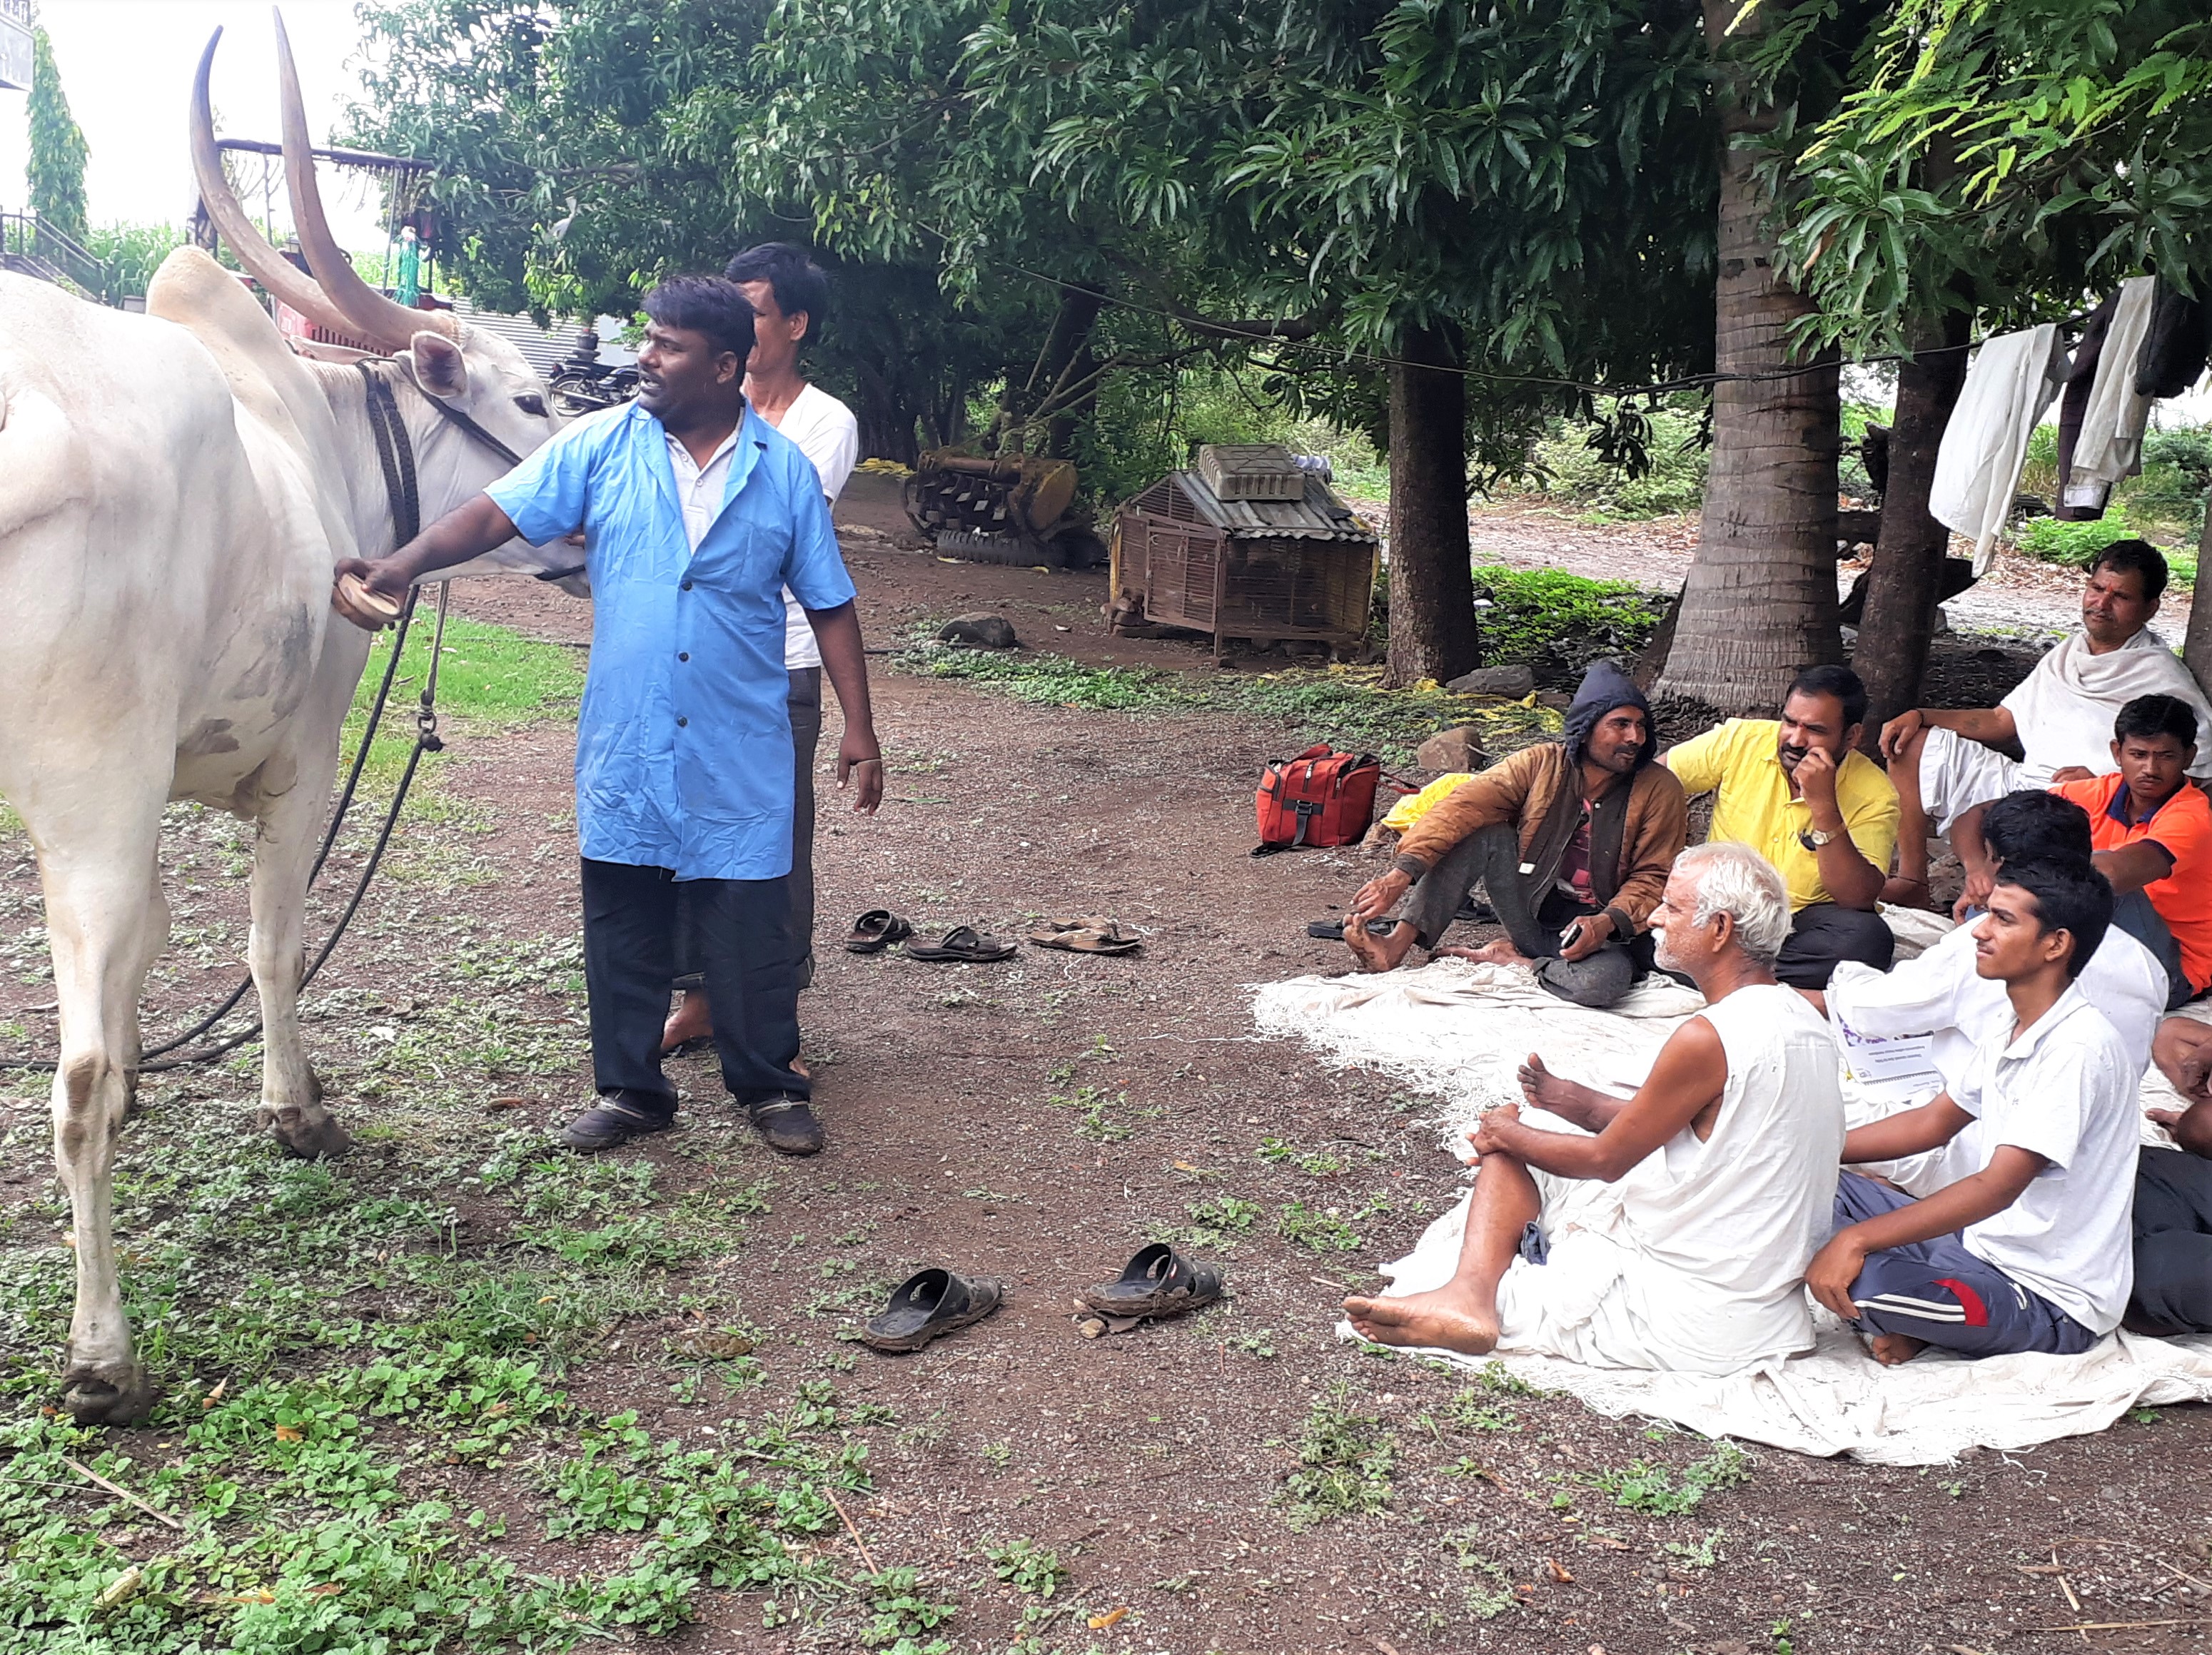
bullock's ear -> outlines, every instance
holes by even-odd
[[[427,330],[414,334],[410,347],[418,381],[428,392],[444,400],[460,397],[467,391],[467,373],[465,358],[459,347],[442,334]]]

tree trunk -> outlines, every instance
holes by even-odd
[[[1948,530],[1928,512],[1938,448],[1965,379],[1971,317],[1966,312],[1950,312],[1916,342],[1917,354],[1900,365],[1880,528],[1854,662],[1869,694],[1869,712],[1863,746],[1871,752],[1882,723],[1917,704],[1931,641]]]
[[[1091,288],[1065,288],[1052,324],[1026,385],[1002,405],[1001,422],[1011,417],[1019,451],[1065,458],[1073,443],[1075,425],[1096,392],[1091,379],[1096,363],[1090,345],[1092,331],[1105,303],[1103,293]]]
[[[2212,491],[2208,491],[2204,524],[2197,548],[2197,572],[2192,591],[2192,608],[2185,638],[2184,661],[2201,687],[2212,684]],[[2199,743],[2212,740],[2212,737],[2200,731]]]
[[[1398,353],[1402,361],[1389,367],[1389,615],[1386,683],[1399,688],[1427,679],[1443,682],[1480,665],[1468,517],[1465,380],[1454,370],[1459,366],[1456,338],[1445,330],[1409,330]]]
[[[1780,281],[1761,221],[1772,204],[1753,174],[1754,156],[1735,140],[1774,125],[1773,110],[1750,111],[1734,90],[1723,62],[1717,254],[1716,369],[1723,378],[1714,389],[1713,446],[1701,518],[1700,543],[1685,588],[1674,642],[1658,691],[1696,698],[1726,713],[1772,712],[1790,680],[1804,666],[1840,659],[1835,581],[1838,455],[1840,446],[1838,369],[1832,352],[1802,363],[1792,359],[1787,330],[1814,307]],[[1705,0],[1707,35],[1718,58],[1739,0]],[[1756,28],[1760,14],[1752,13],[1743,27]]]

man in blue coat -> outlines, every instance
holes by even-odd
[[[595,606],[592,651],[579,724],[576,779],[586,972],[598,1102],[559,1134],[566,1148],[602,1151],[672,1125],[678,1100],[659,1065],[680,882],[696,911],[725,1082],[772,1148],[810,1155],[823,1146],[806,1078],[796,1070],[798,980],[786,880],[793,864],[793,788],[782,589],[787,585],[806,611],[847,721],[839,754],[840,785],[857,780],[859,809],[873,811],[883,784],[852,584],[842,564],[816,470],[799,449],[749,409],[741,387],[753,343],[753,312],[735,286],[715,277],[678,277],[648,294],[638,398],[572,423],[502,479],[384,560],[340,566],[393,597],[426,573],[467,561],[518,535],[535,545],[581,531]]]

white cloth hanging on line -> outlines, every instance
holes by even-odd
[[[2027,330],[1990,338],[1978,349],[1940,445],[1929,503],[1930,515],[1974,542],[1973,570],[1978,577],[1988,571],[1997,538],[2009,516],[2033,433],[2059,390],[2065,364],[2057,324],[2046,324]],[[2126,357],[2132,373],[2133,352]]]
[[[2136,391],[2139,364],[2154,309],[2156,277],[2141,276],[2123,282],[2098,361],[2068,475],[2063,480],[2063,503],[2072,507],[2101,507],[2114,483],[2140,471],[2142,444],[2153,398]]]

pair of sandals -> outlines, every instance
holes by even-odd
[[[863,955],[882,954],[895,943],[904,942],[908,957],[928,962],[994,963],[1013,956],[1016,945],[986,935],[968,925],[955,926],[935,943],[915,942],[914,928],[908,920],[884,908],[866,912],[857,919],[844,944],[848,952]]]
[[[1116,1280],[1086,1288],[1076,1297],[1079,1307],[1091,1312],[1084,1331],[1126,1331],[1142,1321],[1182,1314],[1221,1298],[1226,1282],[1218,1264],[1187,1259],[1165,1243],[1153,1243],[1134,1255]],[[981,1321],[1006,1300],[1005,1283],[995,1278],[964,1276],[939,1267],[920,1271],[895,1290],[886,1309],[864,1325],[860,1342],[886,1355],[917,1351],[939,1337]],[[1101,1324],[1095,1331],[1088,1324],[1090,1319]]]
[[[878,908],[859,917],[844,944],[848,952],[862,955],[882,954],[896,943],[904,942],[906,956],[923,962],[995,963],[1013,956],[1017,944],[981,933],[968,924],[954,927],[934,943],[916,941],[911,922],[887,910]],[[1086,954],[1127,955],[1140,949],[1141,939],[1121,930],[1114,921],[1094,915],[1044,920],[1026,939],[1034,946]]]

